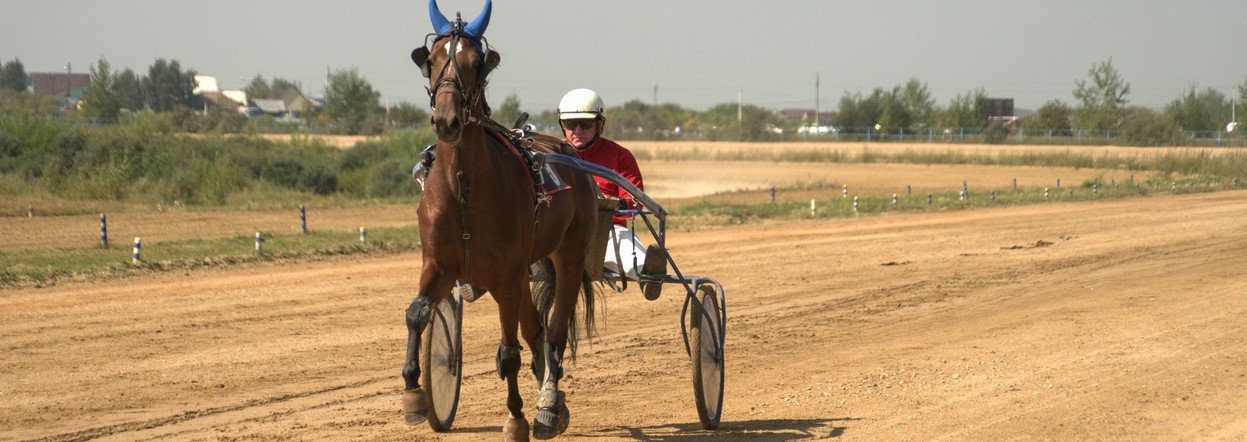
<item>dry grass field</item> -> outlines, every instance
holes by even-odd
[[[679,317],[683,294],[669,288],[659,300],[647,303],[637,290],[607,294],[597,336],[565,370],[571,426],[560,440],[783,441],[814,439],[865,440],[1247,440],[1247,327],[1241,319],[1247,314],[1247,190],[974,209],[702,227],[670,233],[669,250],[685,273],[714,277],[725,286],[727,301],[726,391],[722,426],[716,431],[701,431],[693,402],[690,365],[680,340]],[[481,299],[466,308],[463,394],[453,432],[403,425],[398,403],[405,334],[403,315],[419,278],[418,252],[270,262],[0,289],[0,440],[497,440],[505,414],[505,391],[493,368],[498,336],[493,300]],[[956,191],[964,180],[973,193],[1017,185],[1032,188],[1098,178],[1124,180],[1130,172],[1059,168],[643,160],[651,193],[664,205],[711,193],[753,188],[723,198],[763,198],[765,188],[816,182],[848,184],[855,195],[891,195],[912,184],[914,192]],[[143,236],[145,247],[168,240],[292,230],[299,221],[288,211],[223,212],[144,209],[109,213],[110,231],[119,237]],[[98,240],[98,214],[28,218],[7,213],[0,220],[0,249],[85,247]],[[414,224],[414,206],[374,205],[365,207],[309,208],[311,228],[337,230]],[[764,145],[634,143],[634,149],[783,149]],[[994,146],[873,146],[869,148],[1000,149]],[[520,382],[530,409],[536,399],[532,382]],[[1153,154],[1115,148],[1088,148],[1128,155]]]

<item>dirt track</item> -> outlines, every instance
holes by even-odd
[[[669,289],[658,302],[645,302],[637,291],[608,295],[598,339],[583,351],[564,382],[573,419],[564,440],[787,440],[815,438],[854,440],[986,440],[1019,439],[1244,440],[1247,436],[1247,296],[1246,191],[1067,204],[767,224],[679,233],[668,240],[684,272],[716,277],[726,287],[728,299],[727,391],[721,429],[700,431],[678,328],[680,294]],[[48,439],[55,440],[497,440],[505,411],[503,385],[495,375],[496,319],[490,299],[467,306],[465,384],[454,432],[442,434],[403,425],[398,406],[404,332],[401,320],[417,279],[417,254],[379,258],[350,257],[288,265],[256,265],[0,292],[0,440]],[[531,381],[522,383],[530,408],[535,398]]]

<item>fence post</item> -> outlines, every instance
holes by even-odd
[[[304,205],[300,205],[300,212],[301,230],[301,234],[307,234],[306,211]]]
[[[135,237],[133,245],[132,264],[140,264],[140,257],[141,237]]]
[[[842,198],[847,198],[848,196],[848,188],[847,184],[845,184],[843,185],[842,194]]]
[[[33,218],[34,214],[34,211],[33,206],[28,206],[28,209],[27,214],[28,218]]]
[[[1013,178],[1012,181],[1012,188],[1015,192],[1017,189],[1017,182],[1016,178]]]
[[[854,212],[858,212],[858,196],[854,196],[853,199],[853,210]]]
[[[264,241],[261,232],[257,231],[255,234],[255,251],[257,255],[262,254],[262,244]]]
[[[895,192],[892,196],[892,198],[891,203],[893,208],[896,208],[898,200],[897,195]]]
[[[100,213],[100,227],[101,235],[100,239],[103,248],[108,248],[107,230],[106,223],[106,217],[104,213]]]
[[[811,199],[810,204],[811,215],[816,217],[816,201],[815,199]]]
[[[775,196],[776,192],[775,187],[773,184],[770,188],[770,202],[773,203],[775,202]]]
[[[361,226],[359,230],[359,238],[361,245],[366,245],[366,232],[365,227]]]
[[[931,205],[933,202],[933,197],[932,193],[928,193],[928,205]]]

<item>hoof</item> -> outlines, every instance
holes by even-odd
[[[430,410],[428,398],[422,389],[417,389],[404,391],[401,401],[402,409],[405,421],[408,425],[418,425],[426,420]]]
[[[533,421],[532,430],[533,437],[540,440],[546,440],[555,438],[565,432],[569,425],[570,415],[565,403],[565,394],[562,392],[558,392],[558,398],[556,406],[552,409],[539,409]]]
[[[522,416],[518,418],[512,417],[508,417],[503,426],[504,438],[505,442],[528,442],[530,428],[525,418]]]

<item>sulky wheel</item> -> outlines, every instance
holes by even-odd
[[[422,380],[430,402],[429,425],[435,431],[448,431],[451,427],[456,413],[462,379],[462,355],[461,338],[462,304],[457,293],[443,299],[434,310],[424,339]]]
[[[690,333],[689,338],[693,369],[693,384],[698,414],[703,428],[709,430],[716,429],[720,422],[724,381],[724,364],[722,310],[714,288],[707,283],[697,288],[698,298],[690,310]]]

